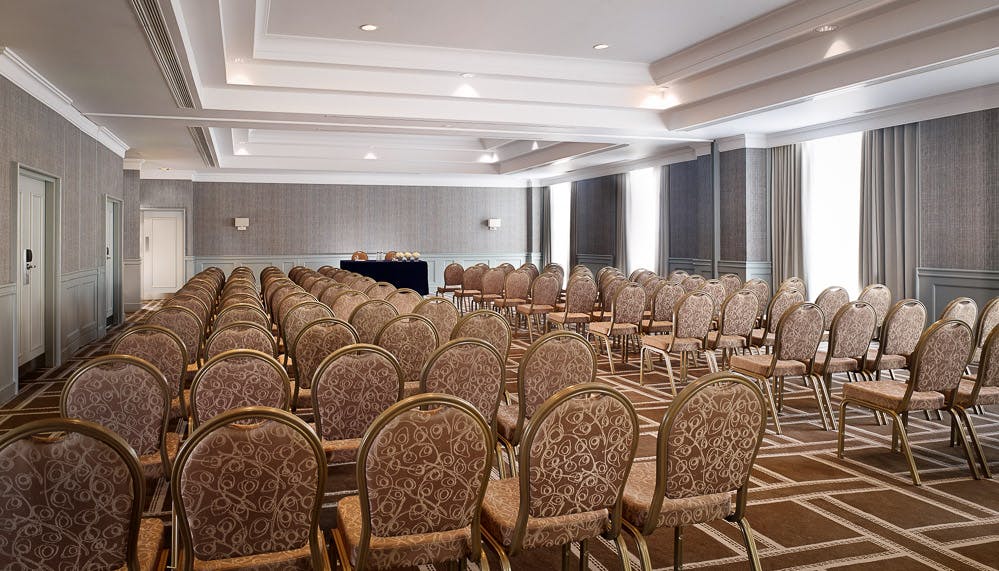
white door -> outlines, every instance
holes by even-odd
[[[105,254],[106,318],[111,318],[114,314],[115,271],[114,260],[115,256],[114,245],[115,232],[114,221],[114,205],[111,201],[106,201]]]
[[[184,213],[180,211],[143,211],[142,222],[142,268],[143,278],[142,295],[143,299],[158,299],[174,293],[185,284],[184,259]]]
[[[19,195],[18,200],[18,276],[19,324],[18,361],[19,366],[43,354],[45,349],[45,182],[20,174],[18,182]]]

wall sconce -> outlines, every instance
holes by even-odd
[[[234,225],[238,231],[244,231],[248,228],[249,224],[249,218],[243,217],[234,218]]]
[[[486,224],[489,230],[498,230],[501,226],[501,219],[497,218],[492,219],[487,219]]]

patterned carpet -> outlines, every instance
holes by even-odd
[[[835,432],[823,432],[812,390],[793,378],[786,385],[781,437],[768,431],[754,470],[747,514],[753,526],[764,569],[910,570],[925,569],[996,569],[999,565],[999,482],[992,480],[974,481],[970,475],[960,447],[948,447],[949,420],[927,420],[920,414],[910,418],[909,435],[924,484],[921,488],[912,485],[903,455],[889,452],[890,428],[878,426],[869,412],[850,410],[844,461],[835,457]],[[117,330],[106,338],[84,348],[60,368],[36,370],[21,381],[21,394],[0,408],[0,433],[31,420],[58,415],[59,396],[66,379],[81,362],[106,352]],[[664,370],[660,367],[639,386],[637,359],[622,367],[617,355],[616,374],[611,375],[605,357],[601,357],[599,379],[621,390],[634,403],[642,423],[638,462],[654,459],[656,431],[671,400]],[[723,569],[748,567],[737,527],[723,522],[686,529],[684,563],[689,569]],[[999,471],[999,411],[987,409],[985,415],[972,415],[994,471]],[[354,488],[352,466],[335,466],[331,468],[323,520],[325,527],[333,520],[336,499]],[[672,529],[662,529],[648,539],[655,569],[672,569]],[[514,569],[558,569],[561,553],[554,549],[529,552],[512,560]],[[148,487],[147,514],[169,519],[168,486],[162,481]],[[591,569],[620,569],[610,542],[591,542]],[[508,365],[508,389],[515,390],[516,367],[528,344],[525,332],[516,337]],[[128,317],[128,323],[139,321],[153,304]],[[635,546],[630,543],[633,570],[638,568]],[[834,383],[833,402],[838,408],[839,381]]]

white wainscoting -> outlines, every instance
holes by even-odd
[[[316,269],[324,265],[339,267],[340,260],[350,260],[351,252],[341,253],[306,255],[242,256],[203,256],[187,257],[188,279],[205,268],[215,266],[228,273],[238,266],[248,266],[259,276],[260,271],[269,266],[275,266],[286,272],[298,265]],[[443,284],[443,270],[449,263],[456,262],[466,267],[479,263],[485,263],[492,267],[505,263],[510,263],[517,266],[529,261],[540,265],[541,253],[535,252],[530,254],[520,253],[435,253],[431,254],[421,253],[421,260],[427,261],[429,282],[431,292]]]
[[[13,398],[17,392],[17,366],[16,343],[18,333],[16,317],[16,283],[0,285],[0,326],[3,330],[0,334],[0,372],[0,403],[4,403]]]
[[[124,259],[122,263],[122,295],[125,313],[137,311],[142,308],[141,290],[142,270],[141,266],[142,262],[141,258],[136,259]]]
[[[62,360],[64,361],[75,353],[80,347],[97,339],[99,331],[100,293],[98,268],[61,274],[61,318]]]
[[[930,321],[936,320],[949,301],[957,297],[969,297],[975,300],[981,310],[990,299],[999,296],[999,271],[991,270],[973,270],[921,267],[916,269],[917,297],[926,306]]]
[[[719,260],[718,265],[719,274],[733,273],[739,275],[745,281],[752,279],[761,279],[770,284],[772,277],[772,265],[770,262],[750,261],[739,261]]]
[[[714,278],[713,273],[712,262],[710,259],[688,258],[677,258],[671,257],[668,261],[668,267],[669,271],[678,270],[682,270],[692,274],[698,274],[709,279]]]

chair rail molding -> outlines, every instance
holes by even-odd
[[[17,341],[18,329],[16,317],[16,283],[0,284],[0,326],[3,332],[0,336],[0,374],[0,403],[5,403],[15,396],[18,390],[17,381]]]
[[[957,297],[964,296],[974,299],[981,309],[988,300],[999,296],[999,270],[978,270],[925,267],[916,267],[916,287],[918,299],[924,303],[931,320],[936,319],[949,301]]]

